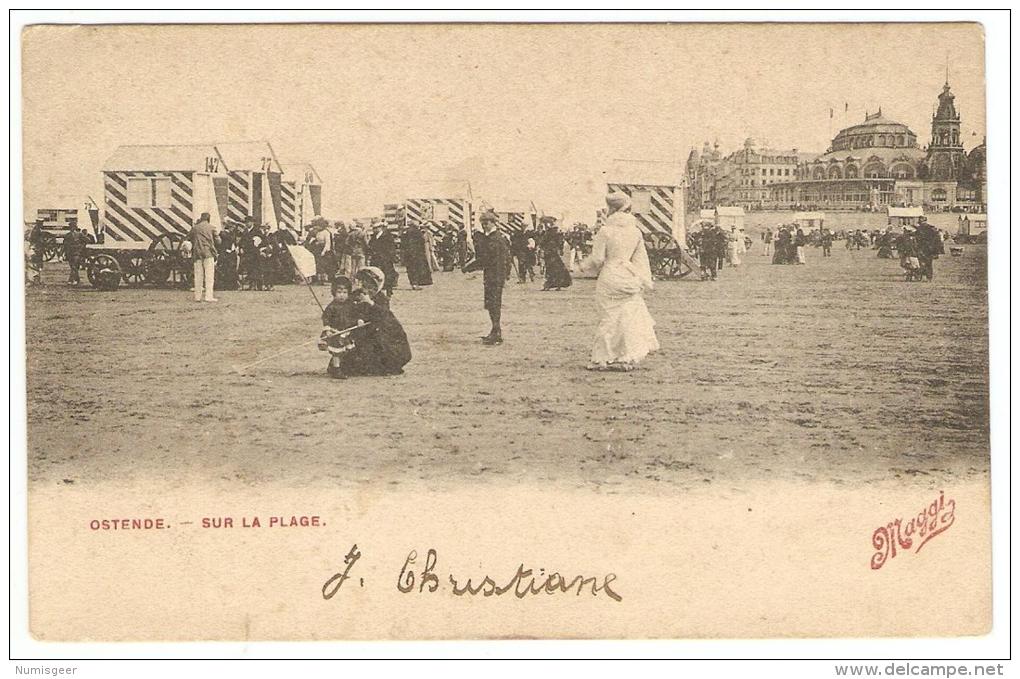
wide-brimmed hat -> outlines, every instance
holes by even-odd
[[[385,274],[380,268],[372,266],[365,266],[358,270],[355,277],[357,279],[368,277],[374,280],[379,288],[381,288],[385,281]]]

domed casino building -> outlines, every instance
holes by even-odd
[[[960,136],[960,117],[955,107],[948,81],[939,96],[939,105],[932,117],[931,143],[923,149],[918,144],[916,134],[904,124],[885,116],[882,111],[866,115],[863,122],[840,130],[825,153],[810,161],[798,164],[796,181],[773,187],[772,200],[777,203],[832,209],[880,209],[886,205],[922,206],[929,210],[971,209],[983,211],[985,199],[984,143],[968,155],[964,150]]]

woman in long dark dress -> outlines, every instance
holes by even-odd
[[[564,246],[564,239],[555,222],[550,222],[542,238],[541,247],[545,264],[545,280],[543,290],[561,289],[572,285],[572,278],[562,258]]]
[[[430,263],[426,248],[426,243],[424,234],[420,227],[413,224],[405,229],[401,239],[401,250],[409,281],[413,290],[417,290],[422,286],[432,285],[433,281]]]
[[[792,240],[790,233],[786,226],[780,228],[775,244],[775,248],[772,261],[772,264],[788,264],[789,251]]]
[[[354,322],[362,325],[348,335],[354,347],[340,356],[339,376],[368,375],[397,375],[403,373],[403,367],[412,359],[411,351],[405,331],[390,309],[388,296],[381,291],[386,275],[377,267],[364,267],[357,273],[356,280],[359,287],[352,292]]]

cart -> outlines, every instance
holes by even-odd
[[[660,280],[677,280],[685,277],[699,267],[685,247],[680,246],[673,237],[658,233],[644,235],[647,248],[650,267],[653,277]]]
[[[97,274],[100,270],[107,269],[120,273],[120,281],[133,288],[147,284],[158,287],[190,287],[192,279],[192,263],[181,253],[185,236],[178,234],[165,233],[149,243],[132,241],[97,244],[88,244],[86,248],[87,254],[82,264],[91,285],[97,286]]]

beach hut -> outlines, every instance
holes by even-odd
[[[95,234],[99,232],[100,216],[100,203],[87,194],[77,195],[67,195],[47,196],[46,207],[26,204],[26,214],[28,218],[25,224],[32,225],[41,221],[42,227],[46,232],[58,235],[66,234],[72,228],[84,227],[90,230]]]
[[[215,144],[215,148],[228,169],[228,216],[231,221],[242,223],[250,216],[256,224],[266,224],[271,232],[277,230],[281,222],[283,170],[270,144],[265,141],[248,142],[227,142]]]
[[[889,206],[887,209],[887,215],[888,225],[901,230],[905,225],[916,226],[919,222],[920,218],[924,216],[923,208],[919,207],[895,207]]]
[[[423,225],[429,222],[441,223],[448,222],[458,229],[462,227],[470,232],[473,216],[473,198],[470,183],[465,180],[426,180],[417,182],[405,193],[404,210],[404,225]],[[439,230],[432,228],[438,234]]]
[[[631,198],[632,211],[640,227],[645,233],[673,238],[682,245],[686,240],[686,230],[684,216],[685,197],[684,192],[684,170],[680,163],[637,160],[614,160],[603,174],[609,192],[624,192]]]
[[[281,199],[280,220],[281,224],[302,233],[315,217],[321,214],[322,181],[314,167],[308,162],[285,162],[280,164],[284,173],[281,187]]]
[[[143,247],[165,235],[187,235],[201,213],[209,212],[214,229],[220,229],[228,214],[228,177],[226,163],[214,145],[130,145],[118,147],[103,165],[103,217],[99,229],[106,240],[121,243],[135,243]]]
[[[981,213],[970,213],[972,214],[961,215],[958,219],[958,225],[957,236],[962,238],[963,241],[975,242],[987,239],[987,214]]]
[[[745,213],[743,208],[738,206],[721,206],[716,208],[716,222],[723,230],[729,232],[734,226],[738,232],[744,232]]]
[[[534,203],[529,200],[493,199],[482,199],[478,207],[480,213],[491,209],[496,215],[498,227],[508,235],[537,227],[538,213]]]

